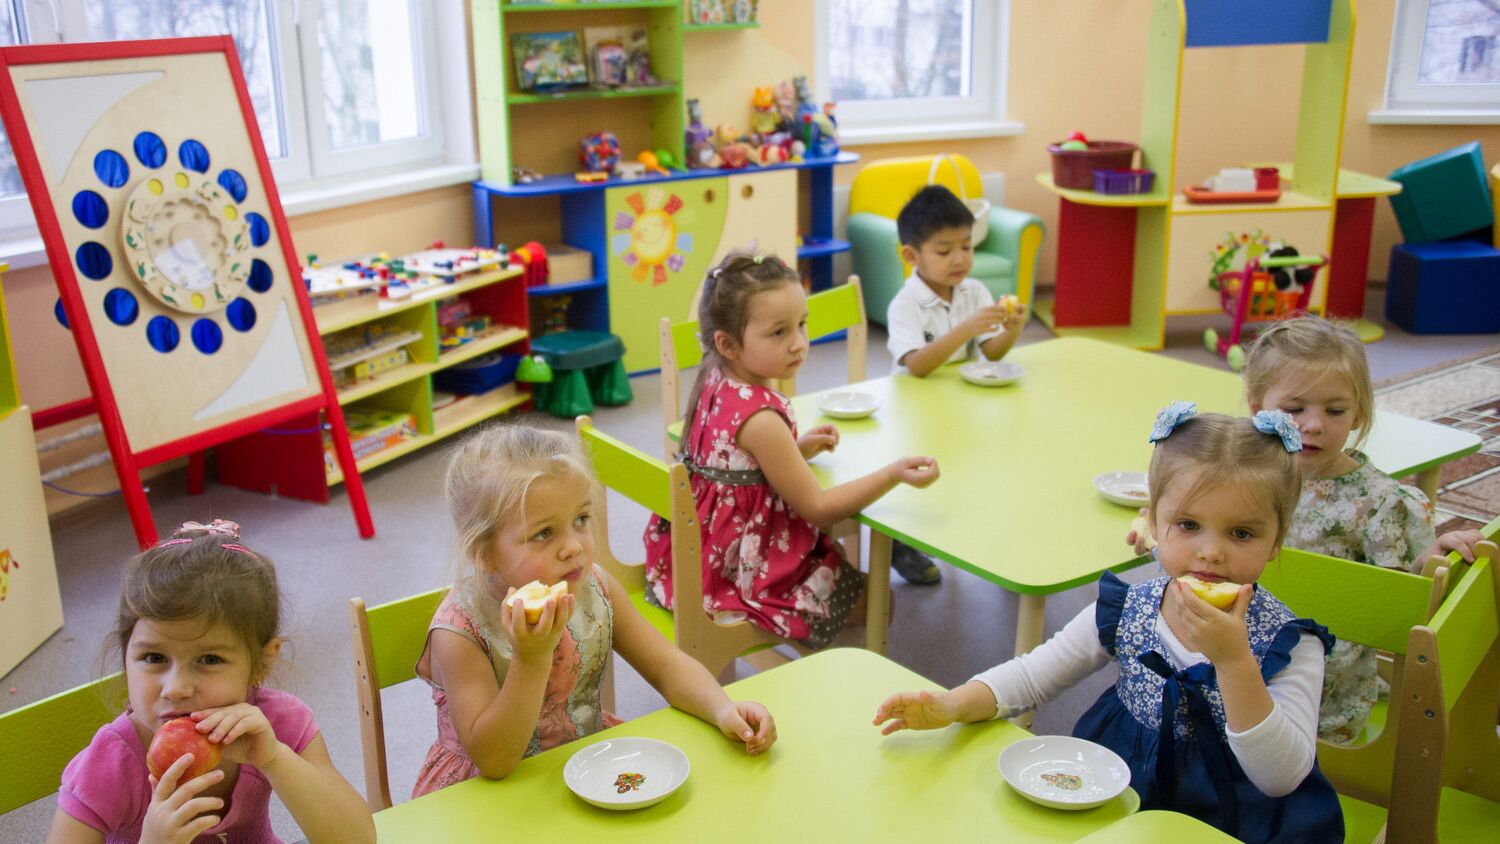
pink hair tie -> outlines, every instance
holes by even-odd
[[[225,549],[244,553],[252,556],[256,556],[252,550],[238,544],[226,543],[219,546]]]
[[[240,538],[240,527],[237,523],[222,519],[215,519],[206,525],[193,521],[184,522],[174,533],[180,533],[192,531],[200,531],[223,536],[236,540]]]
[[[189,538],[177,538],[175,539],[171,539],[158,544],[157,548],[164,548],[178,545],[191,543],[193,540]]]

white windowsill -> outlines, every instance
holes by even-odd
[[[333,208],[348,207],[381,199],[471,182],[480,176],[479,164],[443,164],[430,167],[333,184],[306,186],[281,193],[283,210],[288,218]],[[33,225],[0,236],[0,260],[9,264],[11,271],[47,263],[47,257],[40,235]]]
[[[1422,124],[1467,125],[1500,124],[1500,111],[1490,110],[1464,110],[1463,109],[1413,109],[1409,110],[1391,109],[1373,110],[1368,113],[1367,119],[1370,124],[1389,125],[1418,125]]]
[[[1004,120],[1000,121],[975,121],[905,126],[890,126],[871,128],[852,128],[840,127],[839,139],[840,145],[851,146],[931,140],[943,140],[1011,136],[1021,135],[1026,130],[1022,122]]]

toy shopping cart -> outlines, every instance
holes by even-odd
[[[1226,358],[1231,370],[1240,371],[1245,364],[1244,337],[1245,325],[1287,319],[1306,314],[1317,271],[1328,263],[1325,256],[1298,256],[1292,249],[1292,254],[1259,256],[1249,259],[1241,269],[1218,273],[1217,281],[1222,308],[1232,321],[1228,337],[1222,336],[1213,328],[1205,329],[1204,343],[1207,350]]]

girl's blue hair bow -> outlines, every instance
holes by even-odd
[[[1148,441],[1152,443],[1158,442],[1167,438],[1177,426],[1197,415],[1197,407],[1195,402],[1187,401],[1174,401],[1158,413]]]
[[[1255,413],[1252,419],[1253,426],[1263,434],[1279,436],[1287,452],[1294,453],[1302,451],[1302,443],[1299,429],[1290,415],[1280,410],[1262,410]]]

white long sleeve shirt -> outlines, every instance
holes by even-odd
[[[1315,760],[1318,716],[1324,669],[1324,648],[1319,638],[1305,633],[1291,651],[1290,663],[1272,678],[1267,685],[1274,709],[1258,724],[1242,732],[1226,730],[1229,748],[1252,783],[1266,795],[1276,798],[1291,793],[1311,771]],[[997,703],[996,717],[1013,717],[1042,705],[1115,659],[1102,647],[1095,621],[1095,604],[1091,604],[1048,641],[1032,651],[971,678],[989,688]],[[1167,651],[1164,655],[1177,671],[1208,659],[1184,646],[1158,613],[1154,630]]]

